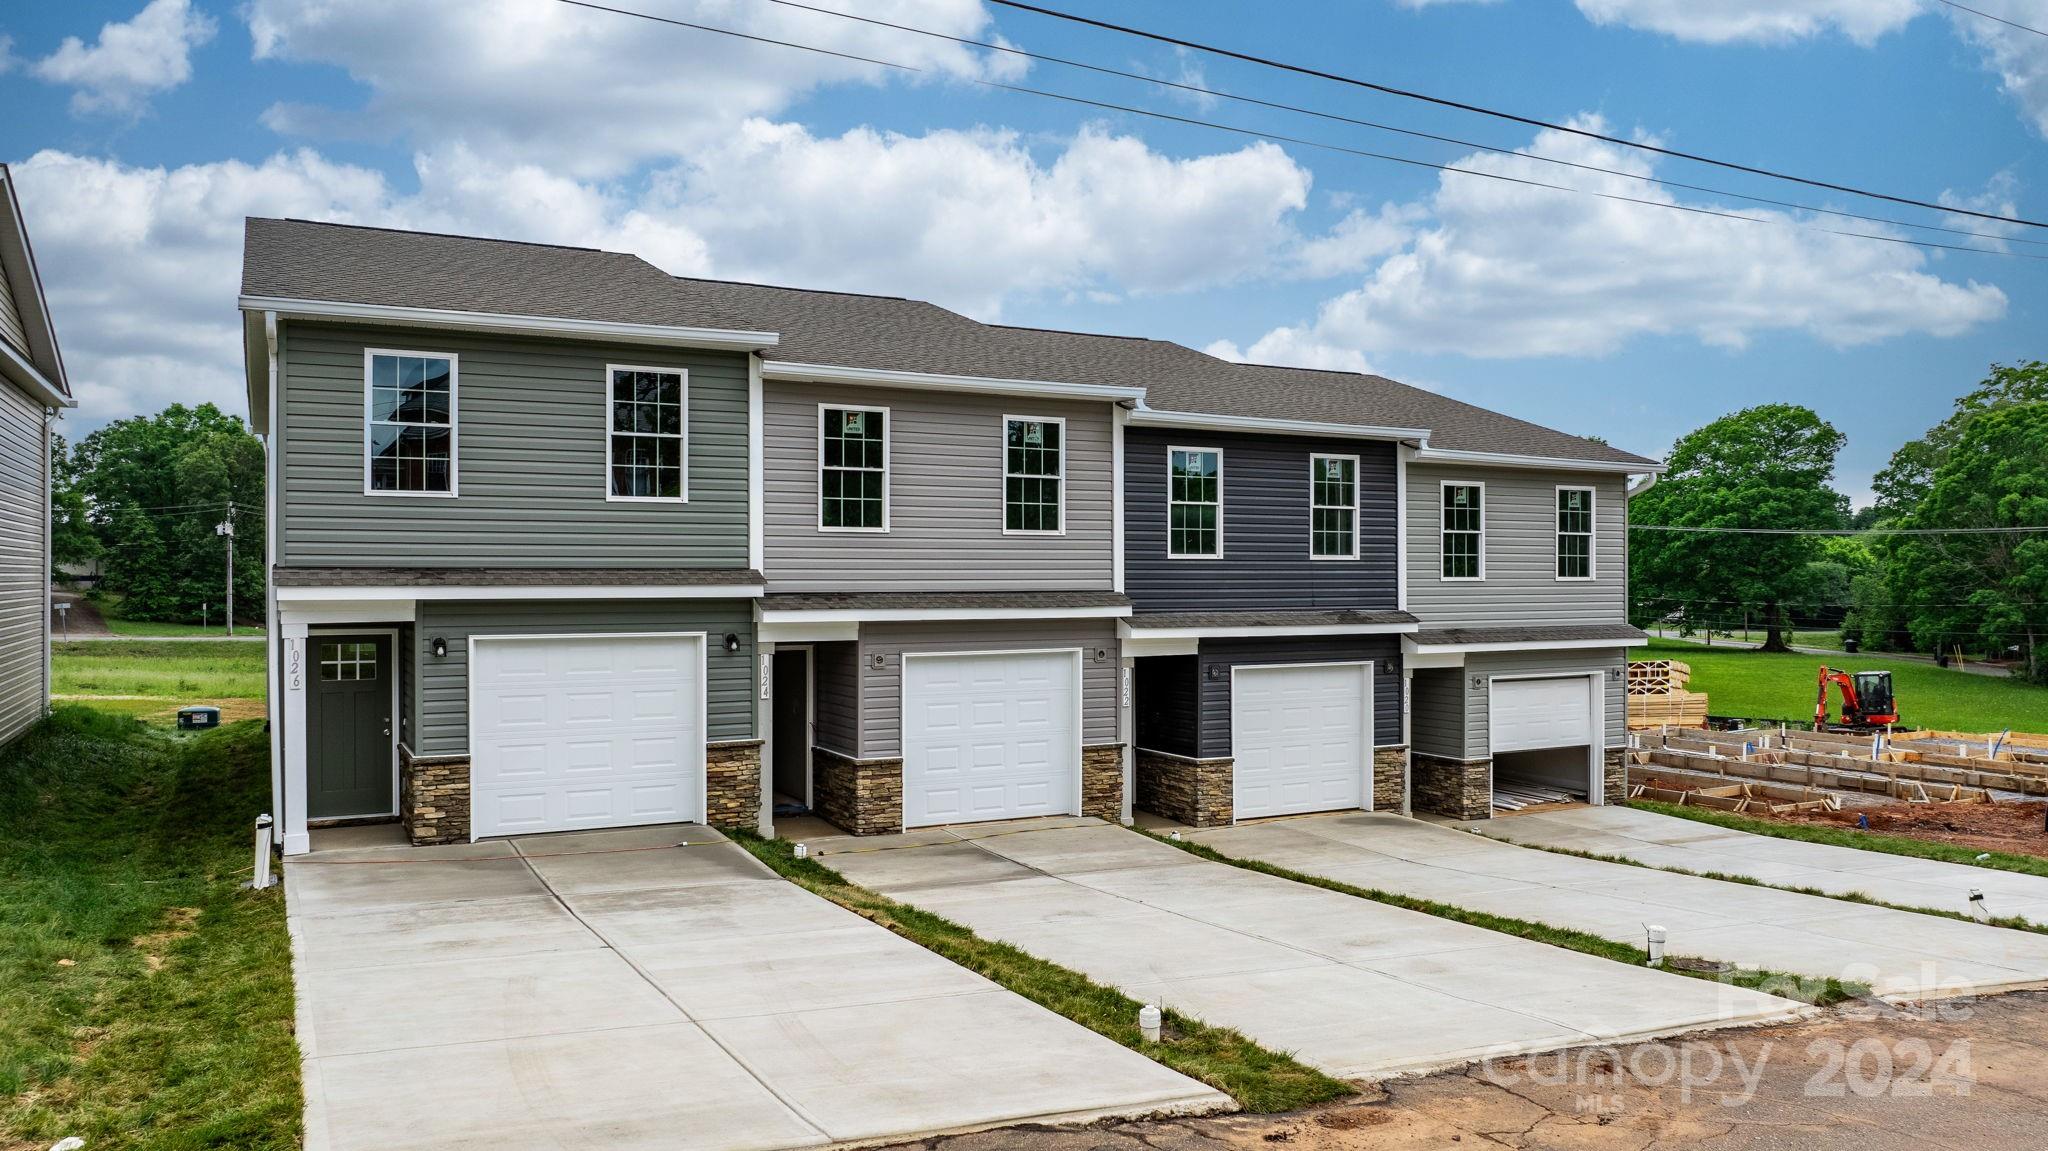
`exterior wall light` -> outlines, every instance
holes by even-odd
[[[723,639],[724,650],[729,654],[737,653],[740,649],[740,637],[735,633],[727,633]]]
[[[447,641],[443,637],[435,636],[430,641],[430,652],[436,658],[445,658],[448,651]]]

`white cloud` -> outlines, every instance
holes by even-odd
[[[1203,349],[1207,354],[1230,361],[1340,371],[1369,373],[1373,371],[1365,354],[1357,349],[1324,342],[1306,327],[1279,327],[1268,332],[1248,348],[1241,349],[1229,340],[1217,340]]]
[[[1938,197],[1938,202],[1945,206],[2012,217],[2018,216],[2019,181],[2010,169],[1997,172],[1980,192],[1967,195],[1946,189]],[[2026,230],[2024,225],[2003,223],[1974,215],[1956,213],[1943,216],[1943,226],[1990,236],[2010,238]],[[1974,241],[1978,246],[1991,247],[2003,251],[2011,247],[1998,239]]]
[[[646,8],[664,15],[919,67],[920,75],[543,0],[375,0],[252,0],[246,12],[257,58],[317,62],[339,66],[371,90],[362,109],[278,104],[265,113],[265,123],[284,134],[397,136],[429,149],[462,143],[483,156],[541,162],[583,177],[620,174],[645,160],[681,157],[722,138],[748,117],[774,114],[821,85],[850,82],[937,82],[962,77],[1014,78],[1022,73],[1023,59],[754,0],[695,0]],[[887,0],[859,5],[861,14],[957,36],[991,39],[990,17],[978,0]]]
[[[1614,24],[1670,35],[1681,39],[1714,43],[1741,41],[1786,42],[1836,31],[1860,44],[1870,44],[1883,35],[1902,27],[1923,10],[1922,0],[1576,0],[1579,10],[1595,24]]]
[[[1381,257],[1404,246],[1414,235],[1416,223],[1426,216],[1419,206],[1386,204],[1376,213],[1354,208],[1328,234],[1303,242],[1295,255],[1295,273],[1304,278],[1317,279],[1361,271],[1371,266]]]
[[[40,79],[76,88],[72,98],[74,112],[134,114],[144,109],[149,97],[184,84],[191,76],[190,53],[213,37],[218,29],[214,20],[193,8],[189,0],[153,0],[126,23],[103,24],[97,42],[89,47],[76,37],[67,37],[53,54],[37,62],[32,69]]]
[[[0,75],[4,75],[13,69],[19,61],[12,55],[12,38],[4,34],[0,34]]]
[[[1834,346],[1859,345],[1908,334],[1955,335],[2005,314],[2006,296],[1992,284],[1944,279],[1919,249],[1790,227],[1784,212],[1744,212],[1766,224],[1692,214],[1447,173],[1426,206],[1434,223],[1375,268],[1360,286],[1324,303],[1312,323],[1274,331],[1247,350],[1256,359],[1262,344],[1277,355],[1319,356],[1325,348],[1451,352],[1488,357],[1609,354],[1638,336],[1683,335],[1716,347],[1740,348],[1764,332],[1801,332]],[[1624,149],[1562,133],[1543,132],[1527,151],[1647,175],[1651,164]],[[1555,181],[1556,170],[1526,156],[1474,155],[1457,167]],[[1674,203],[1668,193],[1629,180],[1580,172],[1571,177],[1578,186]],[[1576,126],[1605,130],[1598,118],[1584,118]]]
[[[1959,36],[1980,51],[1984,67],[1999,77],[2001,88],[2019,107],[2027,123],[2041,136],[2048,139],[2048,38],[2006,26],[1973,14],[1950,9],[1949,17]],[[2003,14],[2003,9],[1986,5],[1983,10]],[[2039,27],[2043,17],[2035,16],[2032,22]]]

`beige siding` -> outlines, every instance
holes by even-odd
[[[1626,556],[1624,520],[1624,480],[1620,477],[1496,468],[1463,468],[1410,464],[1407,478],[1409,563],[1408,606],[1425,628],[1539,626],[1626,622]],[[1484,483],[1484,580],[1448,581],[1441,578],[1440,493],[1444,481]],[[1560,486],[1595,488],[1595,580],[1562,582],[1556,578],[1556,490]]]
[[[45,464],[43,408],[6,381],[0,381],[0,744],[13,739],[40,716],[45,706],[48,489]]]
[[[770,592],[831,591],[1105,590],[1113,586],[1113,409],[1106,403],[1057,402],[933,392],[772,383],[766,389],[764,414],[765,566]],[[888,408],[888,526],[887,533],[824,532],[819,529],[819,404]],[[1005,415],[1065,418],[1065,533],[1058,535],[1004,535],[1003,422]]]
[[[957,623],[896,623],[863,625],[860,644],[862,757],[885,758],[901,755],[901,661],[905,652],[986,652],[1075,648],[1082,650],[1082,738],[1086,745],[1117,742],[1117,640],[1114,620],[1059,620],[1051,621],[981,621]]]

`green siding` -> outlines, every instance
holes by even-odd
[[[300,323],[291,323],[283,352],[283,493],[279,559],[286,565],[720,567],[747,566],[747,362],[743,354]],[[366,347],[454,354],[460,358],[456,401],[459,496],[452,498],[364,494],[364,354]],[[688,503],[619,502],[606,500],[607,364],[680,367],[688,370]]]
[[[751,600],[558,601],[448,602],[420,601],[412,654],[418,666],[417,754],[429,756],[466,754],[468,750],[468,640],[471,635],[537,635],[675,631],[707,633],[707,739],[713,741],[755,738],[754,626]],[[436,659],[428,649],[436,636],[447,641],[448,655]],[[740,636],[740,651],[726,653],[721,642],[726,633]]]

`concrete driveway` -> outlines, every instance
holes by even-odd
[[[1932,860],[1919,859],[1854,848],[1780,839],[1637,809],[1607,806],[1525,813],[1469,825],[1489,837],[1531,846],[1554,847],[1626,858],[1652,866],[1744,876],[1770,885],[1814,889],[1834,895],[1858,894],[1900,906],[1970,914],[1969,894],[1972,889],[1983,891],[1988,914],[2019,917],[2048,926],[2048,878]]]
[[[1487,1054],[1538,1050],[1789,1016],[1799,1005],[1737,988],[1626,966],[1194,857],[1133,832],[1091,820],[1061,819],[921,831],[895,837],[812,841],[821,861],[857,883],[949,918],[1152,1002],[1160,1002],[1346,1077],[1378,1076],[1463,1062]]]
[[[667,827],[550,836],[435,849],[373,845],[387,828],[331,833],[285,869],[306,1096],[308,1151],[493,1149],[781,1148],[965,1129],[1010,1122],[1217,1109],[1228,1099],[778,878],[741,849],[702,827]]]
[[[1813,977],[1836,977],[1869,983],[1879,996],[1896,999],[1997,990],[2048,982],[2048,936],[1741,884],[1563,855],[1509,844],[1449,827],[1387,814],[1351,813],[1297,818],[1188,833],[1228,855],[1272,862],[1301,872],[1629,941],[1641,941],[1648,922],[1668,927],[1670,953]]]

